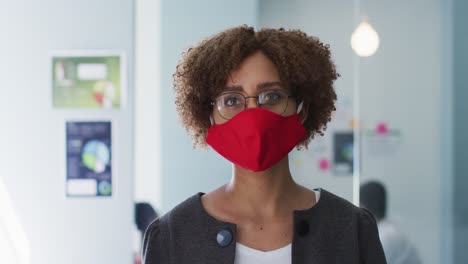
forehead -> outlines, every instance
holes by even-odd
[[[249,87],[256,87],[262,83],[275,82],[279,82],[280,80],[277,68],[269,58],[261,51],[257,51],[242,61],[238,68],[231,72],[228,77],[226,83],[225,87],[234,86],[240,86],[246,89]]]

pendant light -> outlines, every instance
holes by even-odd
[[[354,51],[361,57],[367,57],[371,56],[378,50],[380,42],[378,34],[365,17],[363,20],[353,32],[351,38],[351,46]]]

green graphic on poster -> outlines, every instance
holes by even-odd
[[[67,54],[52,56],[53,105],[57,108],[95,108],[116,109],[121,108],[125,90],[125,82],[123,65],[123,57],[120,55],[113,55],[105,56],[88,53],[79,54],[73,53],[73,55],[67,55]]]

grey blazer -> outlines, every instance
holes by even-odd
[[[367,210],[356,207],[347,201],[327,191],[322,188],[319,202],[314,207],[304,210],[297,210],[293,212],[294,226],[292,245],[292,264],[325,264],[335,263],[339,264],[354,263],[385,264],[386,260],[379,237],[375,219]],[[183,202],[161,217],[157,219],[149,226],[144,235],[142,255],[143,264],[233,264],[235,256],[236,236],[236,225],[232,223],[219,221],[207,213],[203,207],[201,201],[202,193],[198,193]]]

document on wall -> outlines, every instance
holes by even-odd
[[[354,171],[354,167],[353,165],[354,161],[353,154],[354,142],[354,138],[353,131],[346,132],[334,132],[334,171],[335,175],[345,175],[352,176]]]
[[[115,52],[72,51],[54,52],[52,56],[52,86],[53,106],[56,108],[68,108],[117,109],[121,108],[126,96],[126,76],[125,57],[123,53]]]
[[[108,197],[112,196],[112,125],[110,121],[94,121],[92,122],[66,122],[66,193],[69,198],[71,196]]]

